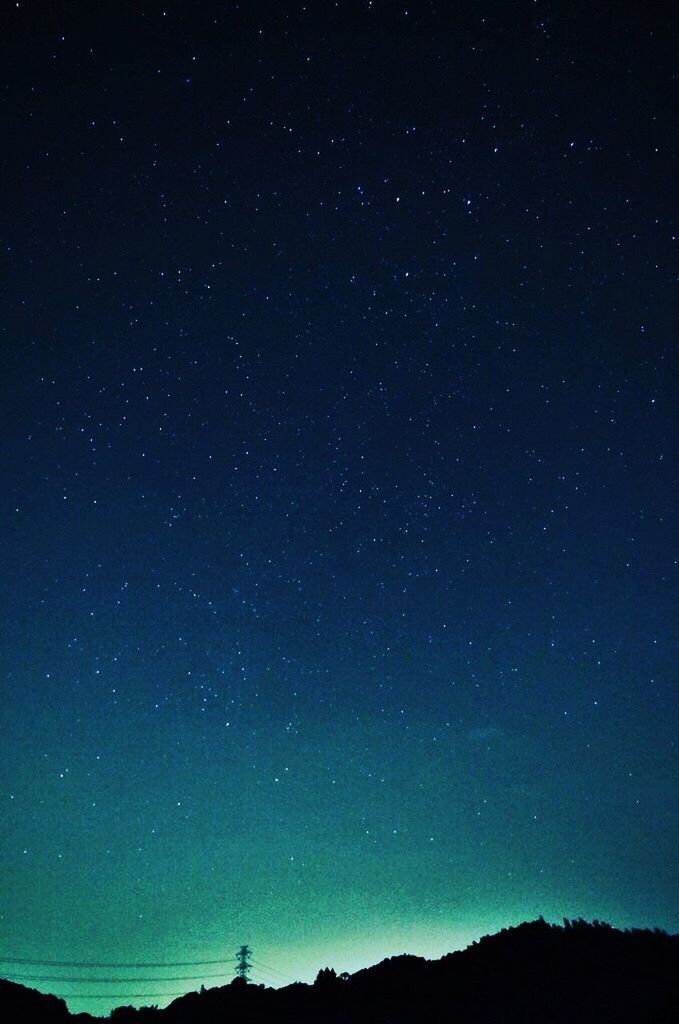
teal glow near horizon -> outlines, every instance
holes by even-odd
[[[19,922],[11,948],[31,958],[127,962],[211,960],[233,956],[241,941],[250,943],[258,959],[279,973],[254,968],[253,979],[269,984],[313,979],[321,966],[351,971],[402,951],[434,958],[507,925],[540,916],[600,918],[620,926],[676,926],[676,919],[661,906],[663,863],[658,859],[654,880],[643,879],[638,867],[651,852],[647,833],[621,859],[613,838],[605,842],[596,791],[585,801],[580,786],[591,786],[603,749],[586,760],[573,734],[542,736],[529,747],[527,734],[480,736],[451,729],[435,745],[426,724],[365,727],[342,722],[341,734],[310,726],[293,739],[284,724],[267,732],[267,749],[237,757],[233,747],[196,749],[192,741],[165,757],[167,736],[149,731],[135,764],[146,780],[144,788],[130,785],[118,735],[111,728],[91,761],[71,750],[42,790],[25,780],[42,809],[18,868],[11,878],[4,917]],[[614,835],[641,814],[634,798],[616,809],[610,806],[606,826]],[[84,990],[84,983],[58,988],[73,1009],[102,1012],[103,1000],[81,1000],[69,994]],[[182,985],[111,985],[95,991],[177,991]],[[109,813],[114,804],[136,827],[120,842],[120,820]],[[159,976],[200,974],[200,970],[155,972]],[[658,892],[656,909],[648,911],[654,884]],[[131,998],[110,1004],[163,1002]],[[42,991],[58,991],[55,984],[34,983]],[[568,785],[557,766],[570,764]],[[63,815],[67,806],[79,808],[79,814]],[[41,878],[41,890],[31,891],[34,878]],[[387,754],[395,735],[399,751]],[[638,870],[636,893],[628,886]],[[21,974],[53,973],[23,968]],[[82,978],[103,974],[89,969]],[[672,869],[669,850],[664,871]]]
[[[345,936],[332,933],[307,946],[292,944],[279,948],[263,946],[253,948],[254,961],[250,974],[251,983],[276,988],[294,982],[312,984],[320,968],[332,966],[338,974],[345,971],[351,974],[388,958],[406,953],[435,960],[450,952],[463,949],[481,937],[532,919],[536,915],[521,913],[478,925],[478,915],[467,926],[447,927],[437,920],[410,925],[405,921],[394,928],[392,934],[388,928],[374,933],[358,931]],[[195,967],[195,980],[158,982],[144,980],[153,972],[154,978],[180,976],[190,968],[166,968],[163,972],[146,967],[133,971],[128,967],[108,971],[125,979],[124,983],[114,980],[106,984],[91,984],[87,996],[77,995],[88,987],[84,979],[77,986],[25,980],[23,984],[47,993],[58,991],[72,1013],[87,1012],[95,1016],[105,1016],[118,1005],[165,1006],[180,994],[198,990],[203,983],[207,989],[229,984],[234,978],[234,959],[232,950],[224,953],[224,975],[219,977],[220,970],[217,964],[206,967],[203,976]],[[100,976],[103,971],[92,968],[80,972],[80,978]],[[205,953],[205,957],[218,959],[221,952],[214,948]],[[152,991],[150,995],[130,996],[127,989],[141,992]],[[635,927],[632,922],[616,922],[620,927]],[[62,968],[63,976],[72,976],[72,969]],[[560,918],[543,915],[559,924]],[[168,955],[172,956],[174,947],[169,947]]]

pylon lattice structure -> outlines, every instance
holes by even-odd
[[[249,972],[252,966],[249,960],[252,954],[249,945],[242,945],[236,954],[236,962],[235,972],[236,976],[241,978],[248,983],[249,980]]]

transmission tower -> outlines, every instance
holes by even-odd
[[[251,951],[249,945],[242,945],[236,954],[237,963],[235,969],[236,976],[242,978],[245,982],[249,981],[248,973],[251,968],[251,963],[248,961],[251,956]]]

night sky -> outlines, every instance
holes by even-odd
[[[676,320],[676,171],[670,101],[676,82],[667,7],[609,2],[303,2],[20,3],[3,8],[1,202],[2,801],[0,955],[37,960],[169,963],[228,959],[246,942],[261,962],[255,981],[310,979],[325,964],[349,971],[401,951],[437,956],[484,933],[531,917],[599,917],[617,924],[679,928],[679,701],[673,675],[674,541],[672,329]],[[94,1012],[191,988],[222,968],[105,971],[0,965],[9,977],[196,977],[191,981],[25,982]]]

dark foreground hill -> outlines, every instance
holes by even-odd
[[[452,953],[435,962],[408,955],[395,957],[350,976],[337,976],[332,969],[322,969],[313,985],[298,983],[276,990],[235,980],[230,985],[181,996],[165,1009],[118,1007],[110,1018],[120,1024],[336,1024],[530,1024],[679,1024],[679,936],[648,930],[619,931],[606,924],[572,921],[556,927],[541,919],[485,937],[463,951]],[[10,1024],[27,1024],[34,1021],[49,1024],[84,1024],[97,1018],[69,1015],[64,1002],[7,981],[0,981],[0,1016]]]

